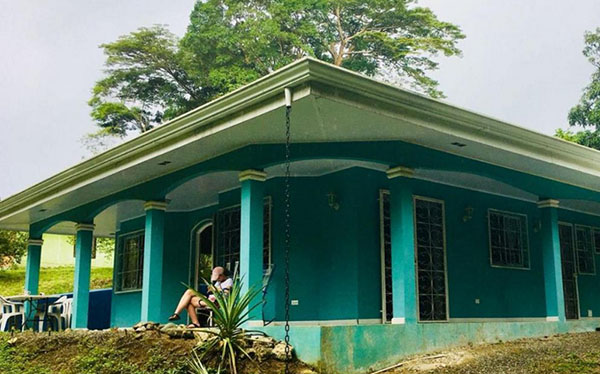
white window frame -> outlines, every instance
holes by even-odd
[[[142,274],[142,281],[138,288],[125,289],[121,289],[122,277],[123,272],[122,269],[122,253],[118,253],[124,250],[123,244],[129,237],[142,235],[142,238],[145,234],[145,229],[140,229],[138,230],[132,231],[118,236],[115,244],[116,248],[115,258],[116,264],[115,275],[114,279],[115,281],[113,285],[113,292],[116,294],[136,292],[141,292],[143,285],[143,265],[141,270]],[[144,241],[144,251],[146,245]]]
[[[594,232],[594,228],[587,225],[575,224],[573,225],[574,235],[574,246],[575,256],[577,268],[577,275],[596,275],[595,253]],[[589,229],[591,239],[590,243],[591,247],[591,254],[592,260],[593,272],[589,273],[590,272],[582,272],[580,268],[579,259],[579,249],[577,245],[578,242],[577,237],[577,229],[579,228]]]
[[[447,258],[446,224],[445,215],[445,201],[438,199],[417,195],[413,195],[413,228],[414,232],[413,236],[414,246],[414,253],[415,259],[414,263],[415,271],[415,290],[417,317],[419,323],[446,323],[450,320],[449,307],[448,269]],[[417,259],[418,253],[417,228],[416,205],[417,200],[427,201],[431,202],[440,203],[442,207],[442,220],[443,238],[444,260],[445,296],[445,306],[446,308],[445,319],[437,320],[421,320],[420,317],[419,295],[418,276],[418,266]]]
[[[531,252],[529,242],[529,228],[528,217],[526,214],[509,211],[506,211],[492,208],[488,208],[487,216],[488,234],[489,263],[492,268],[510,269],[517,270],[531,270]],[[497,265],[493,263],[492,247],[491,236],[491,221],[490,216],[492,212],[497,213],[504,215],[508,215],[517,216],[523,217],[525,221],[525,243],[523,244],[527,246],[527,265],[526,267],[506,265]]]

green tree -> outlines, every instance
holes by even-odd
[[[595,71],[593,72],[591,82],[588,86],[584,88],[582,96],[578,104],[571,109],[568,116],[568,120],[571,127],[576,126],[584,128],[575,132],[568,130],[557,129],[555,136],[600,150],[600,27],[594,31],[585,33],[585,46],[583,50],[583,54],[594,67]]]
[[[132,130],[143,132],[163,122],[256,79],[303,56],[310,56],[372,76],[377,76],[434,97],[443,97],[437,82],[427,74],[439,66],[432,58],[441,54],[446,56],[461,55],[456,42],[465,37],[458,26],[439,20],[430,9],[417,6],[417,0],[209,0],[197,1],[191,14],[187,32],[180,41],[162,26],[140,29],[113,42],[101,45],[106,55],[107,76],[95,84],[91,101],[93,118],[101,128],[101,135],[123,136]]]
[[[22,257],[26,254],[27,246],[28,235],[23,232],[3,230],[0,230],[0,269],[5,269],[21,263]]]

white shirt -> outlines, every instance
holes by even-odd
[[[233,285],[233,279],[231,278],[227,278],[225,281],[221,282],[218,281],[214,283],[215,288],[222,290],[230,290]]]

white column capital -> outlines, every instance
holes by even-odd
[[[390,168],[386,171],[387,179],[391,179],[399,177],[406,177],[410,178],[414,176],[414,169],[402,166],[398,166]]]
[[[95,227],[95,225],[93,224],[86,224],[82,223],[80,224],[76,224],[75,228],[77,232],[80,231],[94,231]]]
[[[144,209],[145,211],[152,210],[159,210],[166,211],[168,204],[166,201],[147,201],[144,205]]]
[[[43,244],[43,240],[41,239],[28,239],[27,244],[29,246],[42,246]]]
[[[559,201],[557,200],[551,199],[547,199],[545,200],[539,200],[537,204],[538,208],[558,208],[559,206]]]
[[[248,180],[253,180],[263,182],[265,181],[267,177],[267,173],[263,171],[253,169],[249,169],[247,170],[241,171],[239,174],[239,181],[242,182]]]

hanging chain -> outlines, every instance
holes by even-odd
[[[289,374],[290,372],[289,363],[291,359],[291,350],[289,332],[290,328],[289,324],[290,300],[290,279],[289,262],[291,239],[291,232],[290,185],[290,122],[291,106],[286,106],[286,130],[285,153],[285,186],[284,195],[285,205],[284,209],[285,241],[285,345],[286,343],[285,350],[286,357],[285,366],[285,374]]]

